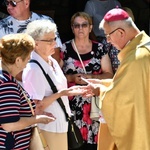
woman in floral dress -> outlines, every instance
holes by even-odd
[[[92,21],[89,15],[83,12],[77,12],[72,16],[71,21],[71,27],[75,37],[73,40],[68,41],[64,43],[62,48],[61,51],[61,57],[64,63],[62,68],[65,75],[66,75],[68,83],[68,86],[79,85],[83,85],[87,84],[85,82],[81,80],[81,77],[88,78],[99,78],[97,79],[112,78],[113,74],[111,65],[109,57],[106,50],[105,51],[103,43],[94,42],[89,39],[89,33],[91,32],[92,28]],[[85,98],[81,96],[75,96],[73,97],[69,97],[70,101],[70,105],[72,112],[74,115],[75,122],[80,129],[81,132],[84,140],[84,145],[79,149],[82,150],[96,150],[97,148],[97,140],[99,125],[99,121],[92,120],[90,117],[91,103],[91,99],[93,98]],[[78,54],[79,54],[81,58],[81,61],[79,58]]]

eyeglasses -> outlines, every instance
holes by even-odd
[[[108,38],[109,38],[111,34],[112,34],[119,29],[123,30],[124,32],[124,29],[120,28],[118,28],[114,30],[108,34],[105,34],[105,37]]]
[[[38,41],[46,42],[50,44],[52,44],[55,40],[56,42],[57,37],[54,38],[50,40],[40,40]]]
[[[17,1],[17,2],[12,0],[10,1],[5,0],[4,2],[7,7],[9,4],[14,7],[15,7],[18,5],[16,4],[20,2],[24,0]]]
[[[87,28],[89,24],[87,23],[80,24],[76,23],[77,24],[73,24],[73,27],[76,29],[83,28]]]

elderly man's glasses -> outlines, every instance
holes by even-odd
[[[124,32],[124,29],[120,28],[118,28],[114,30],[108,34],[105,34],[105,37],[108,38],[109,38],[111,34],[112,34],[119,29],[123,30]]]
[[[10,1],[5,0],[4,2],[7,7],[9,4],[14,7],[15,7],[18,5],[16,4],[20,2],[24,0],[17,1],[17,2],[12,0]]]
[[[87,28],[89,24],[88,23],[84,23],[80,24],[77,23],[73,24],[73,27],[76,29],[83,28]]]
[[[52,44],[55,40],[56,42],[57,37],[53,38],[55,39],[47,40],[40,40],[38,41],[46,42],[50,44]]]

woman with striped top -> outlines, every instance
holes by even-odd
[[[32,116],[31,110],[28,103],[25,98],[25,97],[23,93],[24,92],[28,98],[29,96],[23,89],[16,80],[15,77],[26,65],[30,57],[30,54],[32,50],[33,50],[35,45],[34,41],[31,36],[28,35],[23,33],[19,33],[21,34],[10,34],[3,37],[0,42],[1,64],[2,69],[0,71],[0,150],[6,149],[9,150],[11,149],[16,150],[28,150],[31,134],[31,125],[35,124],[36,123],[42,123],[46,124],[52,121],[52,117],[48,117],[52,115],[50,114],[44,115],[40,115]],[[33,101],[31,100],[32,105],[35,110],[35,105]]]

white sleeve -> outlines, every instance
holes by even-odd
[[[30,67],[28,63],[28,67],[26,67],[23,71],[23,76],[22,74],[23,83],[22,81],[24,89],[28,92],[31,98],[34,99],[42,100],[44,98],[45,94],[45,81],[44,83],[45,77],[43,76],[43,72],[36,66],[35,65],[37,64],[31,64],[31,65],[36,67],[31,69],[30,68]]]

